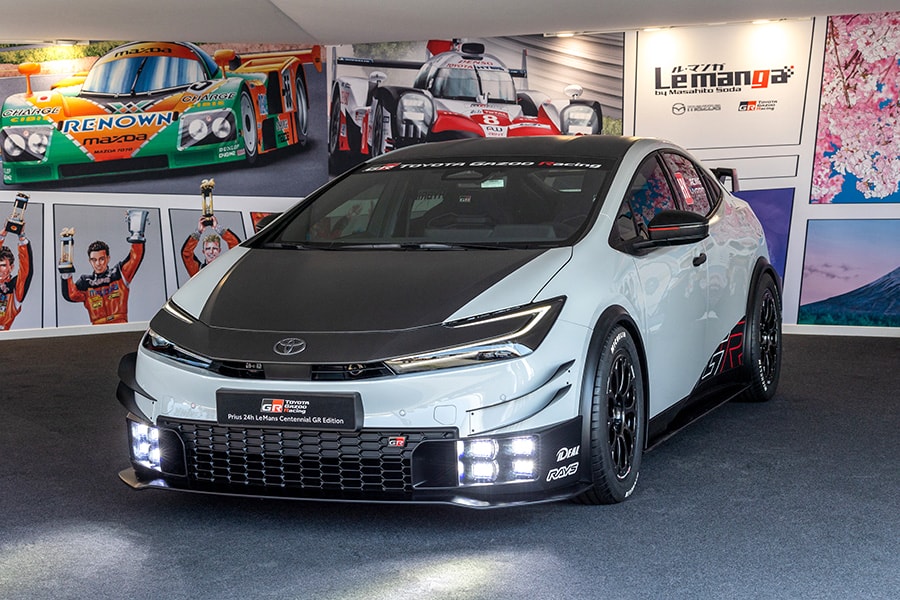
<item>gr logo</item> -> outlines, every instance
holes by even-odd
[[[264,398],[261,405],[260,411],[264,413],[283,413],[284,411],[285,399],[274,399]]]

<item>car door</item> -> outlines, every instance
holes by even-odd
[[[690,393],[706,366],[710,353],[705,350],[708,272],[705,260],[706,242],[685,245],[665,246],[633,253],[642,291],[645,327],[644,333],[650,385],[650,413],[651,417],[685,397]],[[644,160],[636,172],[618,212],[613,235],[620,239],[612,245],[627,249],[629,240],[647,237],[647,224],[660,211],[680,208],[671,176],[667,174],[660,155],[654,154]]]
[[[742,242],[734,237],[733,228],[728,226],[729,220],[725,214],[726,208],[721,201],[721,190],[689,157],[673,152],[663,152],[663,159],[674,181],[679,207],[705,216],[716,217],[710,219],[710,235],[704,243],[708,276],[708,311],[706,317],[706,336],[704,344],[707,356],[711,355],[725,337],[729,335],[743,315],[747,299],[743,291],[746,286],[736,284],[735,278],[742,277],[735,269],[737,254],[741,252]]]

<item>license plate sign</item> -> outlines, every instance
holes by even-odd
[[[219,424],[300,429],[346,431],[356,431],[362,424],[362,407],[361,398],[358,393],[348,394],[319,394],[252,392],[228,390],[220,390],[217,394],[217,419]]]

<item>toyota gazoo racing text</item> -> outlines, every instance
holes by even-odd
[[[37,63],[25,63],[18,67],[26,79],[26,92],[7,97],[0,112],[0,147],[5,184],[18,184],[95,175],[196,166],[235,161],[255,162],[260,154],[307,142],[309,105],[304,64],[310,63],[321,70],[321,47],[280,53],[235,54],[232,50],[218,50],[213,58],[192,43],[134,42],[117,47],[96,61],[91,69],[56,82],[50,91],[32,91],[31,77],[41,71]]]
[[[701,413],[735,396],[757,401],[771,399],[779,379],[781,352],[781,290],[779,277],[770,265],[763,230],[748,204],[732,195],[713,175],[677,146],[651,139],[602,136],[455,140],[409,147],[364,163],[297,204],[252,238],[216,260],[175,293],[153,319],[137,351],[122,358],[118,398],[126,408],[132,465],[119,475],[133,487],[312,499],[452,503],[475,508],[571,498],[588,503],[618,503],[634,491],[644,450]]]
[[[514,78],[524,79],[527,75],[524,52],[522,69],[510,69],[496,57],[486,53],[483,43],[431,40],[427,46],[431,58],[424,62],[348,57],[339,57],[332,53],[332,87],[329,116],[329,171],[337,174],[369,157],[380,155],[390,150],[418,143],[477,137],[508,137],[565,134],[600,134],[602,129],[602,108],[599,102],[582,99],[583,88],[575,83],[566,87],[567,103],[560,110],[545,92],[516,88]],[[386,85],[387,73],[372,70],[368,77],[337,75],[337,65],[352,65],[370,69],[412,69],[418,71],[412,86]]]

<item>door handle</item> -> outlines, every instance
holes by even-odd
[[[694,267],[698,267],[704,263],[705,263],[707,259],[707,255],[704,253],[700,253],[698,256],[694,257],[692,262]]]

